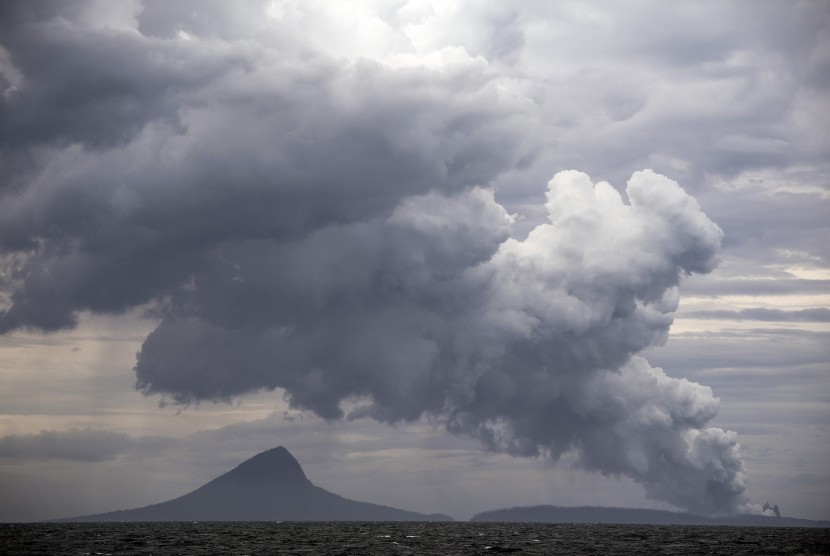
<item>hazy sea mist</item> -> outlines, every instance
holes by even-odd
[[[175,522],[171,523],[72,523],[0,524],[0,552],[4,554],[107,555],[187,554],[191,555],[226,554],[242,555],[287,554],[339,555],[344,554],[461,555],[506,553],[521,554],[720,554],[727,555],[830,554],[830,529],[738,527],[507,523],[343,522]]]

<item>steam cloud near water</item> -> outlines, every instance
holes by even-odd
[[[553,177],[548,194],[549,223],[538,226],[523,242],[507,237],[511,218],[487,190],[477,189],[451,196],[431,194],[405,199],[389,217],[326,229],[293,244],[242,244],[222,255],[235,269],[220,283],[197,284],[178,293],[162,323],[145,341],[136,368],[139,386],[144,392],[170,394],[179,402],[219,398],[260,388],[285,388],[292,403],[330,419],[342,417],[340,402],[355,398],[367,400],[347,417],[369,417],[388,423],[416,419],[425,413],[441,416],[451,432],[478,437],[488,448],[521,456],[558,457],[571,450],[585,469],[628,476],[642,484],[650,497],[703,513],[734,511],[743,503],[745,472],[735,433],[705,426],[717,414],[718,402],[708,387],[668,376],[636,354],[644,348],[664,341],[678,303],[677,283],[684,273],[709,271],[714,265],[722,233],[675,182],[649,171],[635,173],[628,185],[628,205],[608,183],[593,184],[583,173],[568,170]],[[229,293],[253,298],[241,316],[225,309]]]
[[[1,101],[0,168],[8,178],[0,197],[0,285],[8,295],[0,315],[0,332],[31,326],[51,331],[74,326],[78,311],[115,312],[151,303],[161,322],[144,342],[135,368],[138,389],[183,403],[224,399],[260,389],[283,388],[291,403],[327,419],[367,417],[390,423],[435,416],[454,433],[478,438],[490,449],[520,456],[571,457],[587,470],[632,477],[653,497],[699,513],[726,513],[745,507],[745,471],[735,433],[707,426],[717,413],[718,401],[708,387],[668,376],[636,354],[667,339],[682,275],[712,271],[723,233],[674,181],[648,170],[632,175],[624,198],[611,186],[573,170],[555,174],[546,193],[549,222],[538,226],[522,241],[511,237],[513,218],[483,185],[533,154],[523,135],[533,117],[526,104],[510,96],[484,67],[390,72],[367,61],[342,68],[323,56],[304,58],[279,44],[255,48],[229,38],[176,41],[137,11],[138,29],[96,28],[73,3],[29,7],[23,2],[4,17],[3,42],[17,75]]]

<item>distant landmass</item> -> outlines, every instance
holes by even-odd
[[[62,519],[57,521],[109,522],[118,521],[453,521],[451,517],[441,514],[423,514],[390,507],[347,499],[314,485],[306,476],[297,460],[282,446],[261,453],[245,461],[232,470],[187,494],[172,500],[139,508],[86,516]]]
[[[471,521],[486,522],[530,522],[575,523],[632,524],[667,525],[718,525],[741,526],[786,527],[817,527],[826,528],[830,527],[830,521],[819,521],[786,517],[743,514],[713,518],[689,513],[667,511],[661,510],[584,506],[578,507],[566,507],[547,505],[493,510],[476,514]]]
[[[308,479],[297,460],[282,446],[259,454],[241,463],[237,467],[187,494],[172,500],[139,508],[54,520],[62,522],[179,521],[454,521],[445,514],[423,514],[381,505],[347,499],[315,485]],[[718,525],[784,527],[813,527],[830,528],[830,522],[784,517],[745,514],[714,518],[688,513],[659,510],[584,506],[572,507],[544,505],[493,510],[477,514],[470,520],[476,522],[522,522],[678,525]]]

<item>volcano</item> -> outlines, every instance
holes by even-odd
[[[259,454],[241,463],[237,467],[187,494],[168,501],[139,508],[65,519],[59,521],[107,522],[119,521],[452,521],[451,517],[441,514],[421,514],[391,507],[347,499],[315,485],[307,478],[299,463],[285,447],[278,447]]]

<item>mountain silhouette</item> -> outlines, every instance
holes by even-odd
[[[314,485],[306,476],[297,460],[283,447],[278,447],[259,454],[241,463],[237,467],[191,492],[175,499],[139,508],[58,520],[97,522],[128,521],[452,521],[451,517],[441,514],[423,514],[375,504],[350,500]]]

